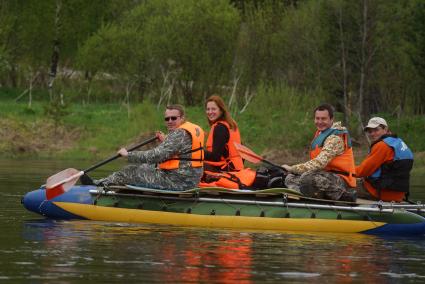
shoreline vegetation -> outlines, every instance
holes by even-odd
[[[293,164],[307,159],[307,150],[314,131],[311,111],[319,104],[325,102],[333,104],[338,112],[335,120],[341,120],[353,137],[356,161],[360,162],[369,149],[362,127],[371,116],[383,116],[388,122],[392,131],[400,135],[416,154],[414,171],[425,173],[425,67],[425,4],[423,0],[395,1],[308,0],[304,1],[238,0],[156,0],[48,1],[28,0],[23,1],[5,1],[0,10],[0,157],[7,157],[98,160],[109,156],[119,148],[153,136],[154,130],[163,129],[162,111],[167,103],[181,103],[186,107],[189,119],[208,129],[203,107],[204,100],[212,94],[223,96],[240,128],[244,144],[276,163]]]
[[[0,145],[0,158],[15,158],[70,159],[96,161],[113,155],[118,148],[131,145],[154,136],[156,130],[166,131],[162,121],[164,106],[158,106],[150,102],[134,104],[129,111],[128,106],[115,104],[69,104],[61,117],[52,117],[47,109],[52,106],[46,102],[35,102],[30,109],[25,103],[18,103],[13,100],[2,100],[0,108],[0,134],[2,138]],[[307,160],[309,143],[314,131],[311,109],[319,102],[314,99],[299,101],[295,104],[286,108],[280,106],[286,101],[284,94],[280,101],[259,101],[255,99],[242,113],[236,111],[234,115],[241,130],[243,143],[267,159],[279,164],[292,164]],[[402,137],[415,153],[414,175],[425,175],[425,145],[424,137],[419,135],[425,131],[425,118],[418,116],[411,116],[399,120],[387,114],[379,114],[388,120],[390,129]],[[188,119],[200,125],[208,132],[209,129],[202,106],[186,107]],[[359,163],[368,152],[368,143],[364,135],[357,136],[352,134],[356,163]],[[340,120],[342,114],[337,112],[335,120]],[[355,129],[358,125],[352,125],[349,130]],[[411,127],[423,125],[416,129]]]

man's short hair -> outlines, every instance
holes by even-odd
[[[167,104],[166,109],[171,110],[178,110],[180,114],[180,116],[185,116],[185,111],[183,106],[179,104],[171,104],[173,105],[168,105]]]
[[[322,111],[327,110],[331,119],[333,119],[334,115],[334,108],[331,104],[325,103],[323,104],[322,104],[315,108],[313,113],[315,116],[316,111]]]

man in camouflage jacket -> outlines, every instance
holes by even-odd
[[[304,194],[311,197],[323,198],[335,200],[340,200],[355,201],[355,190],[348,189],[353,185],[348,185],[346,180],[341,175],[342,172],[351,174],[355,183],[354,172],[354,158],[351,149],[347,153],[347,146],[342,135],[337,135],[345,132],[348,137],[347,129],[341,125],[341,122],[333,122],[333,107],[328,104],[324,104],[314,109],[315,123],[317,130],[315,139],[322,133],[328,132],[332,134],[326,136],[321,144],[321,149],[317,156],[306,162],[290,166],[286,165],[282,165],[288,172],[285,182],[287,187],[301,191]],[[332,161],[343,155],[347,155],[349,163],[343,164],[342,171],[333,171],[328,168]]]
[[[127,152],[124,147],[117,152],[123,157],[127,157],[129,163],[132,163],[120,171],[116,172],[105,178],[96,182],[105,186],[112,184],[133,184],[151,188],[173,190],[184,190],[197,187],[203,173],[203,167],[192,167],[191,159],[192,147],[192,138],[189,132],[179,127],[185,122],[185,116],[183,107],[179,105],[167,106],[165,113],[165,121],[169,132],[166,136],[160,132],[157,132],[157,137],[162,143],[152,150]],[[161,169],[156,165],[165,161],[177,155],[180,157],[178,169],[167,170]]]

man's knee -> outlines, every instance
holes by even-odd
[[[317,183],[315,179],[315,175],[313,174],[306,174],[301,176],[300,181],[300,190],[302,194],[308,197],[319,198],[324,198],[324,192],[321,188],[317,186]]]
[[[300,183],[300,176],[298,175],[292,174],[288,174],[285,178],[285,179],[284,183],[287,188],[294,189],[299,191]]]

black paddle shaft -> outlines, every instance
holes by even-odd
[[[286,173],[286,171],[287,170],[282,167],[278,165],[267,160],[263,159],[262,161],[267,164],[271,166],[276,167],[285,171]]]
[[[113,156],[92,166],[84,170],[84,173],[90,172],[91,171],[114,160],[120,157],[120,156],[121,155],[117,154]],[[158,138],[157,137],[153,137],[136,145],[126,150],[129,151],[129,152],[141,147],[154,141]]]

